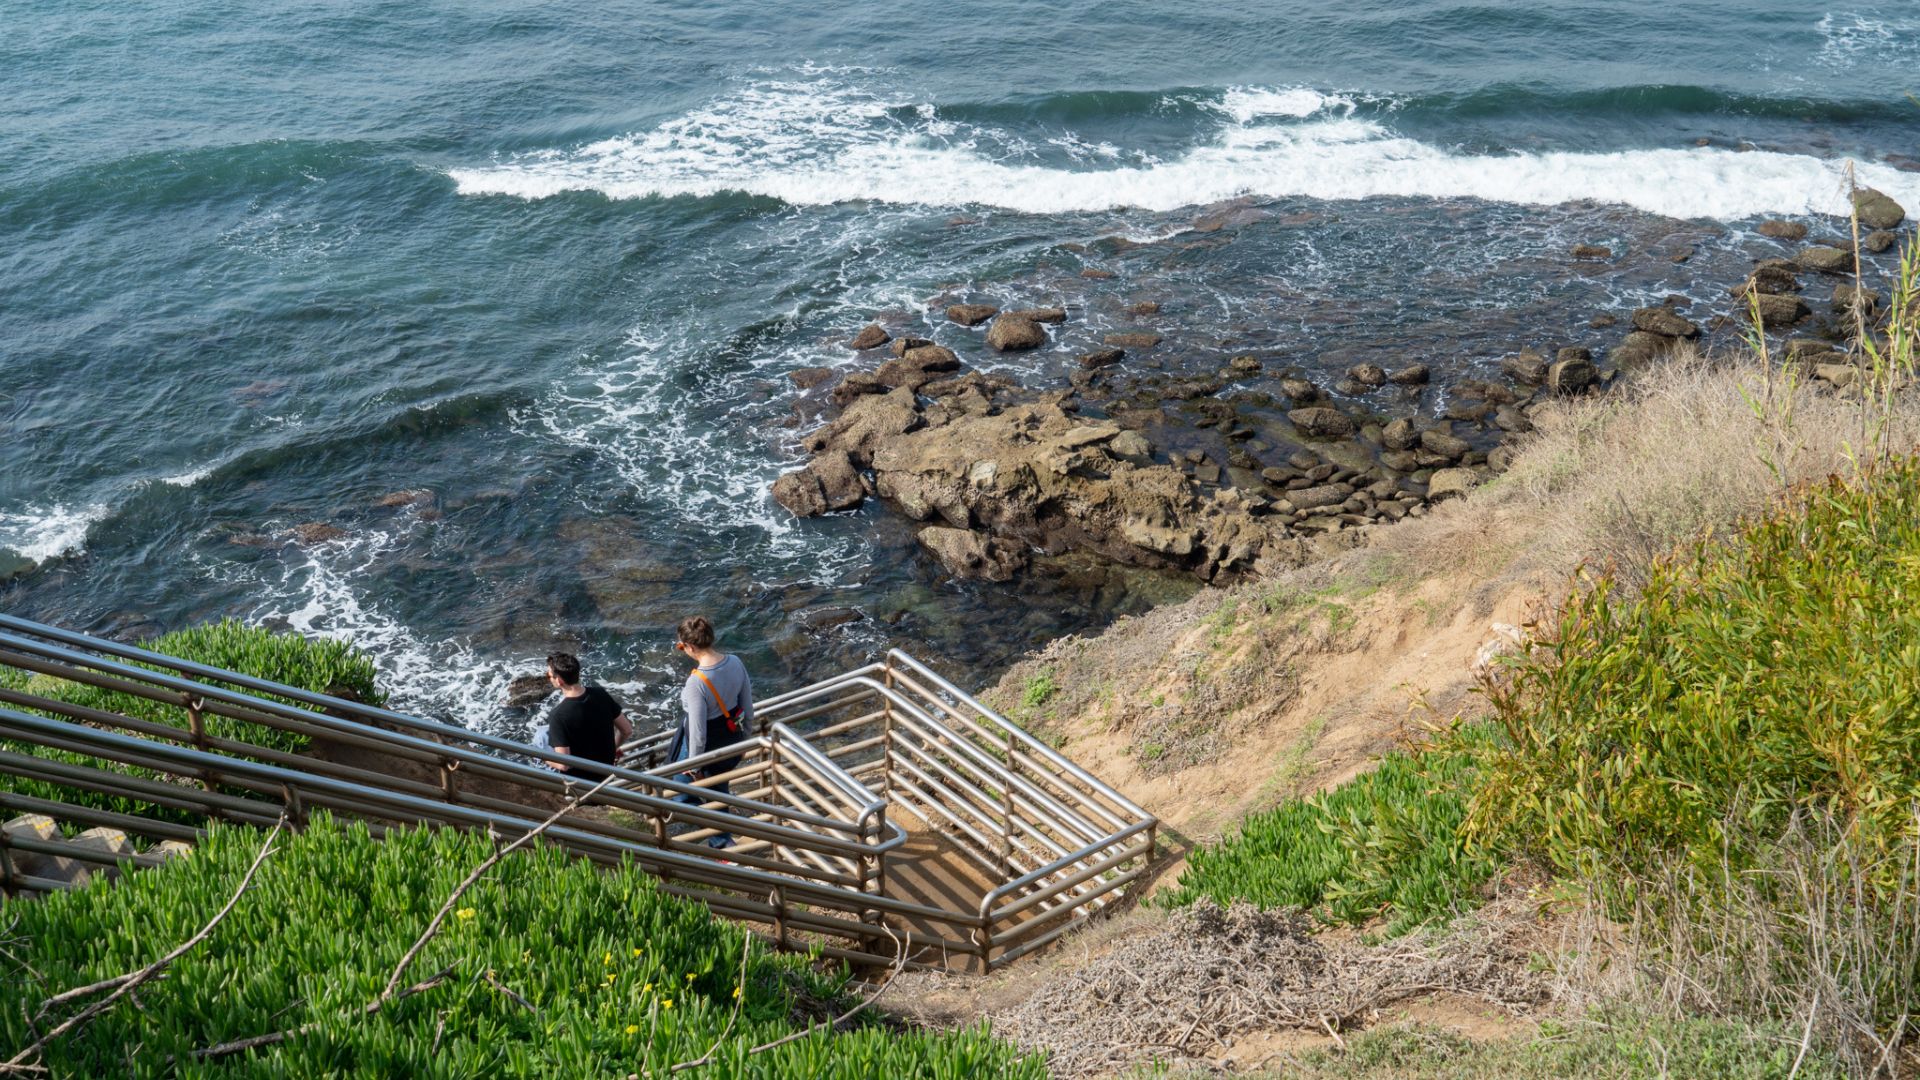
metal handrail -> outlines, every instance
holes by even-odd
[[[0,632],[0,645],[28,654],[161,687],[204,700],[218,701],[272,717],[281,717],[319,729],[373,739],[387,748],[405,748],[419,761],[451,759],[481,771],[501,775],[538,790],[562,791],[575,782],[554,771],[401,732],[391,731],[324,713],[289,707],[257,697],[98,658],[69,649],[45,645]],[[627,782],[700,798],[745,810],[781,812],[780,808],[619,765],[600,765],[596,767]],[[617,804],[638,799],[640,810],[695,809],[632,786],[608,786],[596,800]],[[859,834],[863,825],[789,811],[797,819],[819,828]],[[460,729],[448,729],[458,739],[522,750],[533,748]],[[769,748],[763,737],[727,748],[732,753],[751,746]],[[536,752],[542,759],[562,763],[579,760],[562,755]],[[276,683],[249,679],[268,693],[279,693]],[[884,841],[890,848],[905,843],[904,831]],[[321,695],[307,695],[326,703],[334,700]],[[59,677],[71,678],[75,672],[60,672]],[[0,616],[8,622],[21,621],[9,616]]]
[[[912,947],[975,955],[985,971],[1042,947],[1097,914],[1146,874],[1155,856],[1157,820],[1125,796],[897,648],[886,659],[757,702],[761,733],[688,760],[653,764],[675,734],[669,729],[626,741],[616,765],[593,767],[616,777],[592,802],[653,817],[654,833],[595,819],[550,828],[552,841],[598,862],[630,857],[666,880],[663,891],[698,899],[719,913],[773,924],[783,945],[788,927],[850,940],[855,948],[822,947],[824,955],[871,962],[886,919],[920,920],[905,936]],[[454,768],[550,795],[579,791],[577,783],[545,765],[578,760],[461,727],[316,693],[0,614],[0,663],[139,696],[190,711],[191,731],[11,690],[0,701],[0,735],[201,782],[192,787],[0,750],[0,774],[35,775],[71,787],[124,793],[151,803],[257,822],[308,802],[365,817],[523,831],[545,813],[483,791],[455,792]],[[957,830],[958,849],[998,878],[970,911],[888,895],[886,862],[909,838],[887,811],[898,800],[930,824],[942,819]],[[442,771],[445,798],[434,798],[432,781],[397,778],[383,788],[366,769],[321,761],[202,733],[201,714],[382,750]],[[690,841],[724,830],[741,834],[739,864],[721,864]],[[689,784],[676,776],[738,756],[748,759],[725,774]],[[711,790],[726,779],[756,778],[743,794]],[[694,833],[668,839],[668,820],[693,825]],[[265,801],[230,794],[237,789],[267,795]]]
[[[106,759],[188,775],[209,767],[218,769],[230,781],[243,780],[255,790],[278,792],[286,789],[326,797],[319,806],[336,802],[395,811],[415,820],[442,820],[469,826],[530,831],[540,823],[533,817],[480,810],[285,767],[222,756],[168,743],[147,741],[114,732],[0,707],[0,733],[57,748],[91,749]],[[945,910],[740,867],[721,866],[699,856],[583,831],[561,824],[549,827],[544,835],[575,849],[596,850],[610,857],[628,854],[644,862],[672,866],[676,876],[718,879],[724,884],[751,885],[760,891],[773,887],[807,900],[839,900],[907,916],[945,918],[953,914]]]

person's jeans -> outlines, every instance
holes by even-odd
[[[717,849],[729,848],[733,843],[735,838],[729,833],[722,832],[706,840],[707,846]],[[702,805],[707,799],[689,794],[674,796],[676,802],[692,806]],[[704,789],[710,792],[730,794],[730,781],[724,781]],[[691,773],[683,773],[672,777],[677,781],[690,784],[700,779]],[[676,761],[685,759],[683,754],[676,757]]]

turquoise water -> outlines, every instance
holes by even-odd
[[[1843,166],[1920,210],[1920,9],[1907,0],[1465,4],[1311,0],[1250,11],[1181,2],[863,6],[423,3],[173,5],[0,1],[0,572],[6,609],[109,633],[140,633],[226,613],[350,637],[377,649],[404,702],[469,724],[514,731],[526,717],[496,707],[503,683],[557,643],[580,645],[613,681],[652,697],[670,669],[667,628],[684,609],[712,610],[774,685],[898,644],[977,676],[1037,641],[1149,604],[1160,592],[1081,568],[1005,588],[947,583],[883,508],[796,523],[765,497],[769,481],[796,461],[789,370],[855,361],[837,342],[876,315],[1039,383],[1061,379],[1079,348],[1129,321],[1126,303],[1161,299],[1165,366],[1215,367],[1223,350],[1254,350],[1329,380],[1357,359],[1423,358],[1443,376],[1416,407],[1444,408],[1448,380],[1484,370],[1516,343],[1608,343],[1585,327],[1590,316],[1679,292],[1714,304],[1751,258],[1780,250],[1750,231],[1762,217],[1840,210]],[[984,356],[976,335],[927,314],[958,297],[1075,309],[1054,348],[1009,361]],[[1569,264],[1574,242],[1612,245],[1614,264]],[[287,530],[315,522],[343,532],[289,543]]]

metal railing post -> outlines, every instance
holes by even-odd
[[[1013,875],[1013,836],[1015,812],[1013,787],[1016,771],[1015,747],[1013,735],[1009,733],[1006,739],[1006,775],[1003,782],[1002,842],[1000,856],[1003,873],[1010,877]]]
[[[204,698],[188,693],[182,693],[182,701],[188,715],[192,746],[204,752],[209,749],[204,717]],[[210,772],[203,772],[199,781],[205,790],[212,791],[214,786]]]
[[[882,696],[882,758],[883,764],[877,793],[884,797],[890,797],[892,774],[895,760],[894,741],[894,711],[890,696]],[[882,675],[882,684],[890,690],[894,689],[894,674],[892,661],[889,657]]]
[[[11,893],[15,879],[16,872],[10,851],[10,836],[4,829],[0,829],[0,891]]]

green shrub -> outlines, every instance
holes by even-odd
[[[342,641],[308,638],[227,620],[167,634],[142,644],[152,651],[309,691],[350,696],[376,706],[386,699],[375,686],[375,668],[369,656]],[[189,726],[188,712],[181,706],[0,666],[0,685],[46,698],[184,729]],[[83,791],[40,780],[0,774],[0,789],[32,796],[181,823],[198,824],[203,818],[195,813],[159,807],[143,801]],[[207,714],[206,731],[213,737],[245,742],[290,753],[304,751],[308,742],[305,736]],[[108,765],[92,757],[0,740],[4,748],[63,762],[111,768],[134,776],[153,777],[152,771]],[[259,695],[286,704],[299,704],[276,695]],[[167,670],[154,665],[138,665],[157,671]]]
[[[1920,792],[1920,462],[1906,457],[1853,487],[1834,480],[1809,493],[1805,503],[1748,526],[1730,544],[1706,543],[1654,565],[1641,592],[1624,600],[1604,575],[1566,600],[1555,631],[1491,693],[1503,739],[1476,754],[1484,785],[1473,800],[1470,826],[1478,840],[1517,845],[1569,875],[1632,878],[1678,857],[1711,872],[1730,856],[1737,871],[1746,862],[1737,837],[1777,831],[1797,807],[1837,815],[1853,833],[1882,853],[1914,839],[1913,804]]]
[[[1499,867],[1491,856],[1466,850],[1460,838],[1471,768],[1464,754],[1396,751],[1385,756],[1376,769],[1323,794],[1304,799],[1292,798],[1270,811],[1250,817],[1235,836],[1193,852],[1176,888],[1164,900],[1171,906],[1184,906],[1204,897],[1225,905],[1240,899],[1264,908],[1293,907],[1311,910],[1326,921],[1357,924],[1385,915],[1394,934],[1472,907],[1475,893]],[[1457,738],[1479,739],[1477,731]]]
[[[628,864],[607,871],[543,845],[512,854],[464,896],[445,929],[408,970],[403,986],[450,967],[445,983],[365,1016],[393,968],[461,878],[494,850],[485,835],[442,830],[395,830],[376,842],[362,824],[340,823],[321,813],[303,833],[285,835],[231,915],[157,982],[45,1051],[53,1075],[524,1077],[662,1075],[674,1063],[697,1059],[727,1035],[705,1077],[1044,1077],[1044,1066],[978,1031],[907,1035],[867,1021],[844,1033],[815,1033],[757,1057],[745,1050],[805,1028],[819,1010],[847,1005],[845,978],[816,974],[803,958],[753,947],[740,983],[741,956],[751,936],[692,903],[661,895],[652,878]],[[0,1045],[8,1056],[34,1039],[27,1018],[49,993],[137,969],[192,935],[231,895],[262,839],[256,831],[216,824],[194,854],[167,867],[37,900],[4,904],[14,962],[0,959]],[[199,1047],[311,1023],[318,1028],[279,1045],[209,1063],[185,1057]]]

